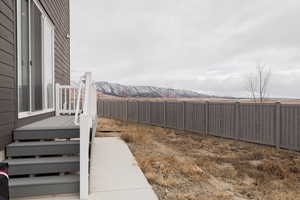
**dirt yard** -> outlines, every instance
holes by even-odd
[[[293,200],[300,199],[300,157],[298,153],[290,152],[269,147],[208,136],[202,136],[198,134],[138,124],[106,119],[99,119],[99,123],[97,137],[110,136],[120,136],[129,146],[132,152],[135,156],[139,165],[161,200],[243,200],[247,199],[272,200]]]

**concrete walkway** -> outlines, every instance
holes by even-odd
[[[107,200],[141,200],[139,199],[148,200],[158,200],[150,185],[147,181],[144,175],[138,166],[135,159],[131,153],[127,145],[117,137],[102,137],[98,138],[95,138],[94,145],[92,150],[91,167],[91,193],[90,200],[96,200],[100,199]]]
[[[122,140],[117,137],[99,137],[95,138],[91,154],[91,165],[90,184],[91,188],[89,200],[158,200],[150,185],[147,181],[144,175],[138,166],[135,159],[131,153],[127,145]],[[18,200],[77,200],[79,199],[78,195],[72,194],[65,194],[63,195],[51,195],[36,197],[19,198]]]

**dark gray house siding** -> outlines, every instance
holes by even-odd
[[[10,142],[12,138],[11,134],[11,130],[13,129],[16,118],[16,92],[15,88],[16,80],[16,47],[15,32],[16,34],[15,25],[15,2],[11,0],[0,0],[0,149],[4,148],[4,145]]]
[[[69,0],[40,0],[40,1],[48,14],[51,18],[55,26],[55,78],[57,83],[64,84],[70,84],[70,41],[67,37],[70,33]]]
[[[18,119],[17,106],[17,94],[16,90],[17,78],[17,66],[16,57],[17,53],[16,24],[16,0],[0,0],[0,150],[2,150],[6,144],[10,143],[12,139],[12,130],[16,127],[18,127],[41,119],[55,114],[53,113],[49,113],[28,118]],[[62,84],[70,84],[70,42],[67,36],[70,30],[69,7],[69,0],[40,0],[41,4],[49,15],[55,26],[55,82]]]

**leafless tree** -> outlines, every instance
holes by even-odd
[[[250,94],[251,99],[256,103],[257,101],[257,93],[256,95],[257,87],[257,81],[255,76],[251,75],[247,78],[246,88],[247,90]]]
[[[256,102],[259,100],[260,103],[263,103],[267,95],[268,87],[270,81],[271,75],[271,70],[264,65],[262,64],[258,64],[257,66],[256,73],[249,76],[247,80],[246,87],[252,99]]]

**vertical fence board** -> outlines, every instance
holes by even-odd
[[[281,121],[280,142],[280,147],[288,149],[296,150],[300,151],[300,132],[299,128],[300,120],[300,107],[297,105],[281,105],[281,117],[280,121]]]
[[[275,116],[276,104],[240,104],[240,133],[239,137],[241,140],[258,143],[270,145],[276,145],[275,138]]]
[[[206,131],[206,104],[204,103],[198,103],[190,102],[186,102],[185,105],[185,129],[191,131],[203,133],[207,132]]]
[[[150,102],[151,108],[150,119],[150,123],[154,125],[161,126],[165,125],[164,124],[164,103],[162,102]]]

